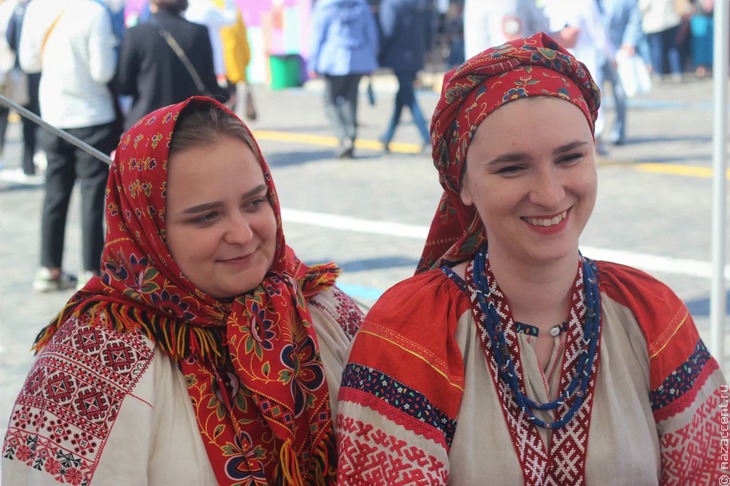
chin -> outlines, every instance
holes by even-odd
[[[578,249],[576,245],[571,247],[554,248],[539,248],[532,252],[528,252],[528,256],[532,261],[546,263],[556,262],[568,257],[577,256],[578,254]]]
[[[516,256],[519,254],[528,261],[532,261],[536,263],[541,262],[545,263],[558,260],[577,252],[578,247],[577,242],[559,238],[551,241],[543,239],[531,242],[521,247],[519,253],[512,253]]]

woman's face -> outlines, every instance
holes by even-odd
[[[533,264],[546,263],[562,258],[577,255],[578,239],[594,208],[597,189],[597,177],[595,161],[595,146],[589,126],[582,111],[570,102],[550,97],[539,96],[510,102],[490,114],[476,130],[467,154],[465,175],[462,183],[461,198],[465,204],[475,206],[487,231],[490,257],[498,255]]]
[[[243,294],[257,287],[273,263],[276,246],[276,218],[269,200],[262,170],[253,152],[245,142],[225,136],[212,144],[188,149],[175,153],[170,157],[168,170],[166,234],[170,252],[185,276],[202,291],[218,299],[229,298]]]

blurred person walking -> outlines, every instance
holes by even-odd
[[[550,22],[551,30],[556,32],[566,28],[572,29],[576,33],[573,45],[569,45],[558,39],[559,43],[586,66],[598,86],[602,86],[603,79],[600,61],[604,58],[613,59],[615,52],[608,35],[599,9],[595,0],[546,0],[544,11]],[[600,155],[606,155],[606,149],[601,139],[605,123],[603,110],[599,110],[595,126],[596,149]]]
[[[690,19],[692,59],[696,74],[698,78],[704,78],[711,70],[713,59],[713,51],[714,21],[713,17],[714,5],[714,0],[695,0],[693,13]]]
[[[9,47],[15,54],[15,69],[22,69],[17,54],[19,47],[25,13],[30,0],[9,0],[14,5],[12,14],[9,19],[5,33],[5,39]],[[35,122],[25,117],[21,117],[22,129],[23,150],[21,167],[25,176],[34,176],[36,172],[36,165],[34,161],[37,145],[38,133],[39,129]],[[24,73],[25,81],[25,92],[24,101],[21,105],[36,115],[40,115],[39,96],[39,89],[41,73]]]
[[[324,100],[326,113],[333,131],[339,140],[338,158],[353,158],[357,131],[358,88],[362,76],[377,69],[378,37],[378,29],[370,7],[365,0],[319,0],[314,6],[312,14],[312,36],[308,69],[310,77],[323,76],[325,84]]]
[[[541,8],[537,6],[535,0],[464,0],[464,31],[465,55],[467,59],[489,47],[500,45],[508,41],[527,36],[540,32],[549,32],[549,26],[548,21]]]
[[[223,5],[218,5],[211,0],[189,0],[189,4],[184,13],[184,17],[191,22],[197,23],[207,27],[211,45],[212,51],[214,71],[215,72],[217,81],[220,86],[227,87],[226,66],[224,60],[223,44],[221,34],[221,29],[225,27],[232,26],[236,21],[237,8],[232,0],[224,0]],[[229,95],[233,94],[229,88]]]
[[[191,96],[208,93],[219,101],[227,101],[228,95],[227,90],[218,85],[216,77],[210,39],[207,27],[186,20],[182,14],[188,6],[188,0],[151,0],[149,16],[146,21],[129,28],[126,32],[122,43],[116,84],[120,94],[132,97],[131,107],[125,119],[124,128],[128,129],[146,114],[164,106],[181,102]]]
[[[681,47],[683,39],[682,30],[683,15],[688,13],[687,8],[690,8],[688,0],[639,0],[639,5],[642,15],[642,28],[647,37],[652,68],[655,76],[661,78],[669,75],[671,80],[676,82],[682,80],[682,66]]]
[[[379,60],[381,67],[387,67],[392,69],[398,81],[398,90],[395,97],[394,109],[387,130],[380,138],[385,152],[390,152],[390,144],[400,120],[404,107],[408,107],[422,140],[421,151],[430,145],[430,136],[428,127],[419,105],[414,89],[417,73],[424,68],[426,52],[431,39],[429,0],[383,0],[380,5],[379,19],[382,36]]]
[[[250,121],[255,120],[257,116],[253,98],[253,93],[247,75],[247,68],[251,60],[251,53],[247,29],[240,10],[236,6],[236,19],[232,25],[221,27],[219,31],[222,49],[226,81],[230,95],[235,97],[235,103],[229,103],[236,113]],[[239,87],[246,90],[242,97],[237,95]],[[216,0],[216,5],[222,6],[226,0]]]
[[[611,131],[606,138],[607,142],[616,145],[623,145],[626,141],[627,96],[616,69],[616,60],[620,55],[629,57],[635,55],[643,34],[641,24],[641,14],[637,0],[596,0],[605,27],[612,45],[618,50],[613,58],[606,55],[604,50],[599,50],[599,66],[604,82],[610,84],[615,108],[615,118]]]
[[[27,5],[18,52],[21,66],[28,73],[43,72],[39,88],[40,113],[44,119],[104,153],[111,153],[118,141],[119,133],[115,128],[116,117],[112,95],[107,85],[114,75],[116,63],[115,40],[109,15],[105,8],[94,0],[34,0]],[[50,132],[42,132],[41,143],[47,155],[45,194],[42,211],[40,268],[32,287],[42,292],[72,288],[78,280],[62,271],[66,221],[69,204],[75,181],[79,180],[81,195],[82,257],[83,273],[81,283],[100,272],[100,259],[104,241],[103,222],[104,197],[108,165]]]

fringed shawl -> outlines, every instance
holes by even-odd
[[[57,318],[39,335],[35,346],[38,351],[48,342],[59,327],[70,318],[84,314],[97,325],[108,326],[122,332],[142,332],[177,363],[184,374],[205,447],[219,484],[333,484],[336,466],[330,403],[317,341],[306,299],[333,285],[339,270],[334,264],[306,267],[285,243],[277,194],[267,165],[251,134],[249,143],[261,166],[277,222],[276,250],[273,264],[258,288],[229,301],[217,300],[194,286],[181,272],[166,244],[165,217],[169,146],[179,114],[191,103],[211,103],[228,110],[210,98],[197,97],[158,110],[141,119],[121,138],[109,176],[106,195],[106,242],[102,258],[102,274],[73,296]]]

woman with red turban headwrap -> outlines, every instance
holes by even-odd
[[[123,135],[110,171],[106,194],[106,240],[102,260],[102,274],[74,295],[53,323],[40,334],[35,348],[40,351],[14,407],[3,446],[2,484],[203,485],[334,485],[336,477],[336,458],[333,418],[338,387],[349,344],[363,317],[356,304],[334,285],[339,269],[333,264],[306,266],[285,243],[278,197],[267,164],[249,129],[229,110],[211,98],[195,97],[147,114]]]
[[[394,286],[372,307],[353,345],[340,389],[337,422],[340,484],[575,485],[716,484],[726,467],[721,461],[721,404],[727,389],[725,377],[703,343],[685,305],[666,285],[635,269],[581,256],[578,239],[595,206],[597,185],[594,125],[600,101],[599,91],[584,65],[542,33],[486,50],[447,75],[432,121],[433,158],[444,190],[415,276]]]

